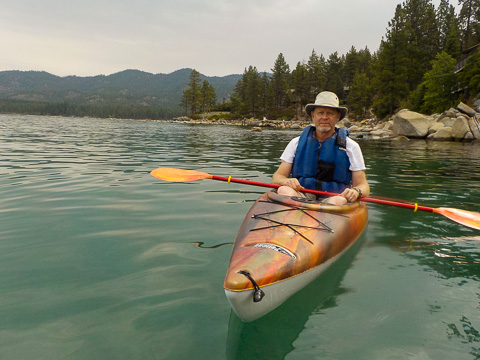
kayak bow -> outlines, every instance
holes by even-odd
[[[313,200],[278,195],[273,190],[260,196],[248,212],[235,240],[229,265],[224,283],[225,293],[234,311],[244,321],[252,321],[268,313],[280,305],[290,297],[315,279],[348,249],[361,235],[367,224],[367,205],[361,202],[339,206],[329,205]]]

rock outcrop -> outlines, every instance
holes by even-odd
[[[426,138],[436,140],[448,140],[463,141],[480,140],[480,126],[479,122],[480,114],[478,113],[472,108],[461,102],[456,109],[451,109],[443,113],[436,117],[436,125],[432,125],[432,130],[437,127],[436,131],[432,131],[430,135]],[[444,125],[443,127],[439,125],[440,123]]]
[[[426,116],[412,111],[406,110],[402,110],[395,115],[393,122],[393,132],[395,136],[405,136],[411,138],[424,138],[428,135],[428,131],[430,126],[430,120]]]
[[[407,110],[403,110],[397,113],[393,118],[393,132],[395,136],[405,136],[409,138],[425,138],[433,140],[452,140],[459,141],[480,139],[480,123],[479,125],[480,114],[465,104],[461,102],[456,109],[450,109],[440,114],[435,114],[430,117],[414,112]]]

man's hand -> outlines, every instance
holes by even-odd
[[[353,188],[347,188],[339,195],[343,196],[348,202],[353,202],[357,201],[360,197],[360,195],[358,191]]]
[[[287,186],[293,189],[298,192],[299,192],[305,189],[302,187],[297,178],[289,178],[280,185],[285,186]]]

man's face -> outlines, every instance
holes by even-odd
[[[325,107],[316,107],[311,113],[312,119],[316,127],[316,131],[323,133],[333,132],[335,128],[335,124],[339,121],[341,114],[339,111],[333,108]]]

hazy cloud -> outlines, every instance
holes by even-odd
[[[12,1],[2,1],[0,17],[0,70],[42,70],[58,75],[86,75],[109,74],[126,69],[137,69],[154,73],[168,73],[184,67],[194,68],[203,74],[220,76],[233,73],[242,73],[244,68],[253,65],[260,71],[269,70],[279,53],[283,53],[292,68],[300,61],[307,60],[313,49],[326,57],[336,51],[343,55],[354,45],[358,50],[367,47],[372,51],[376,51],[400,0],[352,0],[336,1],[302,0],[120,0],[84,0],[80,1],[48,0],[16,0]],[[438,6],[439,0],[433,3]]]

